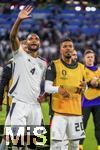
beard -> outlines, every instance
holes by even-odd
[[[64,56],[66,59],[70,59],[71,58],[71,54],[70,53],[66,53],[66,55]]]
[[[33,44],[34,45],[29,45],[28,47],[28,51],[33,52],[34,50],[34,52],[38,51],[39,47],[39,45]]]

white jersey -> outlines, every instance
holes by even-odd
[[[34,104],[38,103],[37,99],[40,93],[40,86],[43,75],[46,69],[46,62],[38,57],[36,58],[34,58],[28,54],[20,48],[21,49],[16,52],[15,51],[14,58],[14,69],[13,82],[9,92],[11,96],[20,101],[22,101],[26,103]]]

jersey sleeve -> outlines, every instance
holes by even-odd
[[[55,64],[52,62],[48,67],[46,71],[46,80],[53,81],[55,80],[56,76],[56,71]]]

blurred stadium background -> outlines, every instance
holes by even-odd
[[[27,35],[31,32],[35,32],[36,33],[40,36],[41,40],[41,47],[39,51],[41,55],[42,56],[48,59],[48,61],[52,61],[50,60],[55,59],[59,56],[59,50],[58,48],[59,40],[64,37],[71,37],[75,44],[75,48],[77,49],[80,61],[82,61],[82,54],[86,48],[91,48],[96,52],[97,56],[97,61],[99,65],[100,61],[100,9],[100,1],[98,0],[20,0],[1,0],[0,3],[0,65],[3,65],[8,59],[12,57],[10,45],[9,40],[9,33],[14,22],[20,9],[22,9],[25,5],[30,4],[34,7],[32,15],[32,19],[28,19],[21,24],[19,34],[20,39],[25,39]]]
[[[35,32],[36,33],[40,36],[41,42],[41,47],[39,50],[39,52],[41,56],[46,58],[49,63],[52,59],[56,59],[59,55],[59,47],[58,49],[59,40],[63,38],[64,37],[69,37],[73,40],[75,44],[75,48],[78,52],[78,56],[80,61],[82,61],[82,55],[85,49],[87,48],[91,48],[96,52],[97,56],[97,63],[99,66],[100,62],[100,1],[98,0],[20,0],[0,0],[0,66],[3,66],[12,56],[9,39],[9,34],[12,26],[18,14],[19,10],[23,9],[24,5],[30,4],[34,7],[31,19],[28,19],[21,24],[19,33],[18,34],[21,40],[25,39],[27,35],[31,32]],[[96,142],[94,138],[94,127],[92,121],[92,116],[89,121],[89,122],[87,130],[87,137],[85,141],[84,146],[85,150],[95,150],[96,148]],[[47,112],[45,116],[45,123],[49,125],[48,114],[48,104],[44,102],[43,107],[43,112]],[[2,114],[0,111],[0,124],[4,124],[5,110],[5,105]]]

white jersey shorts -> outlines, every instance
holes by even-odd
[[[41,107],[39,103],[37,104],[30,104],[15,100],[17,101],[13,102],[10,108],[10,110],[7,117],[5,125],[9,125],[14,126],[12,125],[16,126],[15,125],[21,126],[20,125],[22,126],[33,125],[41,125],[42,117],[43,119],[42,114]]]
[[[69,140],[76,140],[80,139],[85,138],[85,134],[83,126],[82,117],[83,116],[70,116],[58,115],[60,116],[56,115],[58,116],[55,115],[53,118],[52,122],[51,131],[51,139],[54,140],[64,140],[68,139]]]

